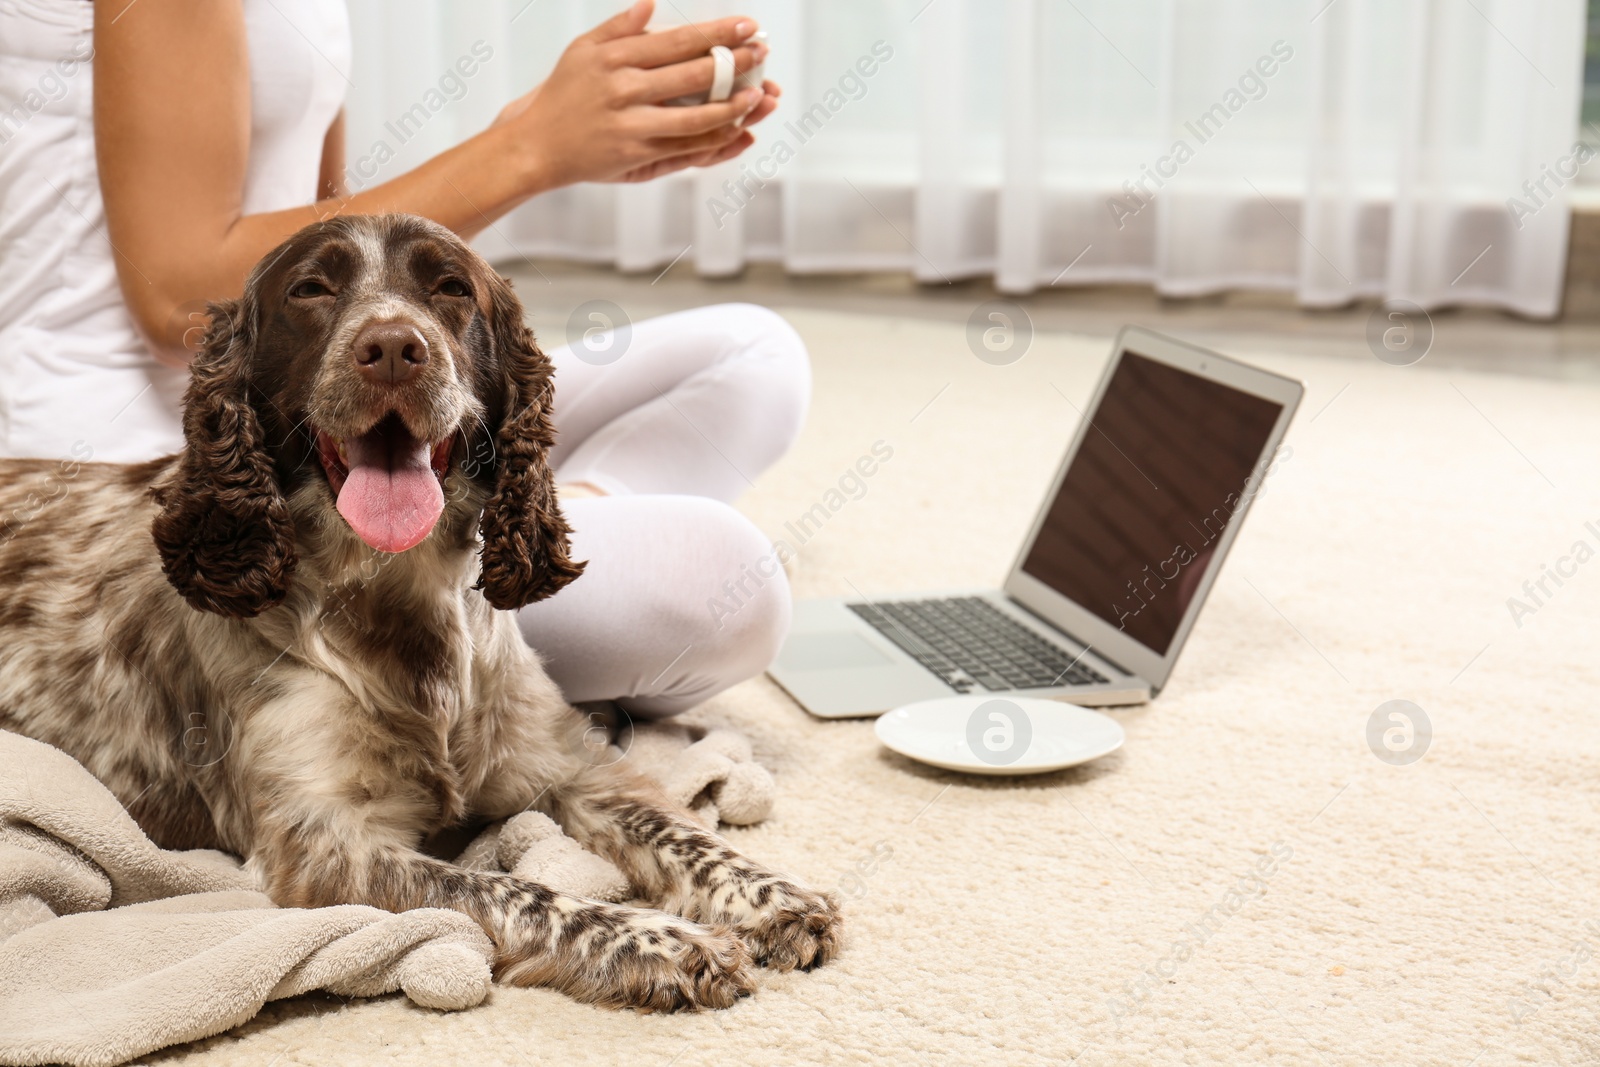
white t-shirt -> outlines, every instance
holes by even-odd
[[[180,410],[188,370],[159,364],[141,341],[122,299],[105,221],[94,147],[92,98],[93,4],[85,0],[0,0],[0,455],[139,462],[181,447]],[[250,63],[251,140],[243,203],[246,214],[281,210],[315,201],[324,135],[343,103],[351,54],[348,14],[341,0],[243,0]]]

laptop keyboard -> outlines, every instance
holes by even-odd
[[[1013,619],[981,597],[966,597],[848,604],[848,608],[958,692],[969,692],[975,684],[994,691],[1105,683],[1109,680],[1065,650]]]

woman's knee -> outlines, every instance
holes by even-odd
[[[753,666],[752,674],[770,665],[788,631],[792,612],[791,594],[779,549],[744,516],[724,504],[716,566],[720,580],[709,592],[704,610],[710,627],[708,641],[734,649]]]
[[[703,650],[703,662],[723,664],[722,670],[746,677],[759,672],[772,662],[787,632],[791,615],[791,598],[787,579],[776,546],[747,518],[728,504],[702,498],[684,498],[684,549],[699,565],[693,567],[688,589],[659,589],[656,608],[665,625],[675,628]]]
[[[646,692],[624,702],[631,710],[662,715],[680,711],[763,671],[775,658],[789,629],[792,610],[790,590],[778,551],[756,526],[731,506],[703,498],[678,498],[675,519],[686,564],[676,580],[654,583],[640,623],[656,633],[672,635],[672,643],[684,646],[681,655]]]
[[[804,423],[812,391],[811,363],[805,343],[793,326],[780,314],[767,307],[749,303],[727,303],[702,310],[734,341],[734,347],[760,379],[759,395],[762,399],[762,415],[790,441],[797,437]]]

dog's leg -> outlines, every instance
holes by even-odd
[[[578,898],[508,874],[467,870],[402,848],[383,848],[356,855],[330,843],[319,844],[302,837],[294,843],[301,859],[288,865],[262,859],[271,849],[252,855],[262,869],[270,896],[284,906],[314,906],[360,902],[395,912],[423,906],[461,910],[482,925],[496,945],[495,975],[511,984],[550,986],[581,1000],[610,1006],[660,1010],[727,1007],[751,991],[746,950],[738,937],[659,911],[615,905]]]
[[[667,801],[647,779],[611,768],[593,768],[555,792],[553,806],[557,818],[576,839],[613,860],[648,899],[664,909],[700,922],[729,926],[746,942],[757,962],[780,969],[810,969],[834,957],[841,945],[842,923],[835,900],[757,865]]]
[[[590,901],[503,873],[471,871],[418,852],[419,831],[439,809],[435,787],[405,750],[368,748],[362,735],[340,728],[356,716],[306,715],[301,690],[300,713],[273,721],[272,706],[253,718],[234,753],[239,805],[250,814],[248,859],[264,889],[280,905],[299,908],[359,902],[395,912],[425,906],[459,910],[476,920],[496,943],[496,976],[509,983],[552,986],[587,1002],[661,1010],[728,1006],[751,989],[746,948],[735,935],[662,912]]]

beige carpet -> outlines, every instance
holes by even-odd
[[[1600,549],[1600,425],[1596,387],[1244,352],[1310,384],[1285,462],[1256,504],[1168,690],[1150,707],[1117,713],[1129,732],[1124,750],[1090,767],[1037,779],[983,780],[924,769],[883,752],[866,722],[814,722],[763,678],[739,687],[696,714],[745,730],[778,778],[779,804],[767,824],[731,835],[752,854],[848,896],[849,946],[837,963],[809,975],[766,976],[754,998],[720,1014],[653,1016],[590,1009],[548,991],[497,988],[485,1007],[447,1016],[393,998],[347,1005],[333,997],[274,1005],[238,1032],[151,1059],[236,1064],[492,1064],[1067,1063],[1591,1063],[1600,1058],[1600,936],[1595,638],[1600,635],[1600,562],[1587,561],[1518,628],[1505,602],[1581,539]],[[802,446],[747,497],[746,510],[776,537],[881,438],[895,454],[801,551],[796,586],[802,596],[999,581],[1106,354],[1105,341],[1042,334],[1021,363],[993,368],[971,357],[960,326],[800,312],[792,316],[814,350],[819,388]],[[1433,722],[1431,749],[1411,767],[1381,763],[1364,740],[1369,715],[1389,699],[1414,700]]]

